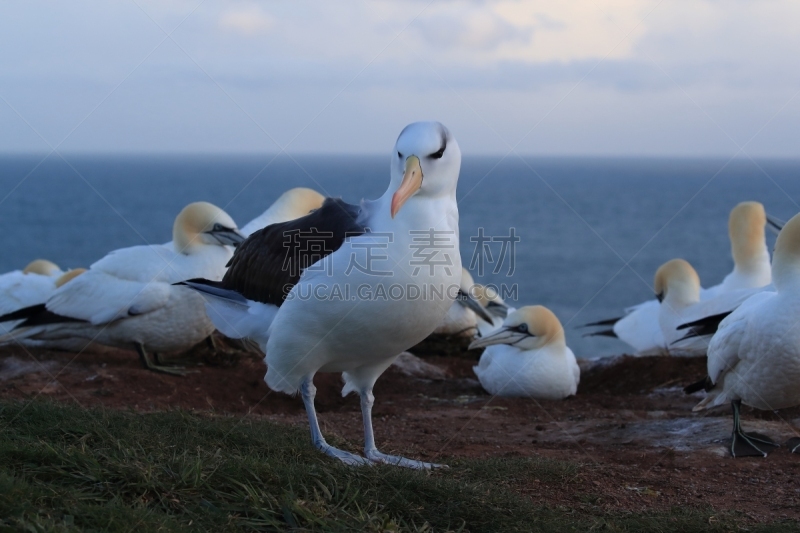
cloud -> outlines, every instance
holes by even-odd
[[[274,24],[274,20],[269,15],[265,13],[256,5],[250,5],[226,11],[221,16],[219,20],[219,27],[226,31],[251,36],[266,32],[272,28]]]
[[[533,27],[521,28],[515,26],[493,13],[479,12],[474,10],[470,12],[446,12],[421,19],[414,28],[427,42],[435,47],[456,48],[469,51],[491,52],[503,43],[525,44],[529,42],[533,33]]]

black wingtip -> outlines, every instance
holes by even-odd
[[[2,316],[0,316],[0,322],[23,320],[13,329],[19,329],[43,325],[76,322],[89,322],[81,319],[59,315],[48,310],[45,304],[36,304]]]
[[[709,376],[705,376],[705,377],[697,382],[691,384],[686,386],[683,390],[685,394],[691,394],[703,390],[707,392],[711,390],[714,385]]]
[[[607,326],[611,326],[615,325],[615,324],[624,317],[615,317],[617,318],[606,319],[595,322],[587,323],[577,327],[581,328],[590,327]]]
[[[185,286],[196,291],[225,299],[243,303],[247,302],[246,298],[236,291],[225,287],[225,283],[221,281],[214,281],[201,278],[195,278],[175,283],[172,285],[181,286]]]
[[[612,330],[614,329],[610,329],[606,330],[603,330],[584,334],[583,337],[602,336],[614,338],[618,338],[617,334]]]
[[[45,304],[37,304],[32,306],[26,307],[10,313],[0,316],[0,322],[4,322],[21,320],[25,320],[41,312],[46,310]]]
[[[689,329],[686,335],[672,343],[673,345],[677,343],[688,339],[697,337],[710,336],[716,333],[720,324],[732,311],[716,314],[691,322],[679,325],[676,329],[679,330]]]

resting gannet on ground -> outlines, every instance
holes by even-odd
[[[235,254],[221,284],[197,279],[187,283],[206,297],[210,315],[221,332],[232,337],[247,337],[257,341],[266,354],[267,373],[264,379],[271,389],[291,394],[300,392],[307,410],[314,447],[350,465],[381,463],[428,469],[437,465],[384,454],[376,449],[371,418],[374,383],[401,353],[426,338],[439,324],[455,300],[462,276],[458,234],[458,211],[455,197],[461,159],[458,144],[446,128],[437,121],[412,123],[400,133],[391,156],[389,188],[381,198],[354,206],[330,198],[314,213],[294,221],[273,225],[251,235]],[[312,379],[317,372],[342,372],[345,383],[342,393],[356,392],[360,395],[365,437],[365,458],[330,446],[320,431],[314,406],[315,389]],[[292,239],[304,234],[324,243],[313,251]]]
[[[779,229],[779,221],[767,215],[762,204],[758,202],[742,202],[732,209],[729,219],[729,235],[734,266],[732,272],[727,275],[721,283],[708,289],[700,289],[700,299],[705,300],[732,291],[751,289],[767,286],[771,283],[770,259],[765,236],[765,228]],[[649,300],[638,305],[627,308],[624,316],[588,324],[584,326],[611,326],[611,328],[588,334],[593,335],[616,337],[634,348],[636,355],[655,355],[669,352],[659,321],[660,303],[656,300]]]
[[[312,189],[299,187],[291,189],[285,192],[263,213],[241,228],[241,233],[247,236],[269,225],[299,218],[306,215],[312,211],[321,207],[325,197]]]
[[[90,351],[94,353],[100,352],[104,349],[98,345],[93,344],[89,339],[74,337],[66,337],[55,340],[38,340],[31,338],[27,338],[13,339],[18,343],[24,346],[31,347],[80,353]],[[45,303],[49,297],[54,291],[88,270],[84,268],[75,268],[64,273],[56,279],[53,287],[47,295],[35,302],[30,302],[29,307],[32,305]],[[9,329],[10,332],[14,326],[25,320],[11,322],[4,322],[0,323],[0,327],[4,326],[13,325]]]
[[[530,397],[538,399],[559,400],[576,393],[580,377],[580,371],[574,354],[566,345],[563,327],[555,315],[548,309],[542,306],[525,306],[509,314],[497,331],[472,343],[470,349],[485,347],[478,366],[472,367],[484,389],[492,395],[515,397]]]
[[[63,273],[58,266],[48,260],[38,259],[28,264],[23,270],[16,270],[0,275],[0,315],[8,313],[27,306],[45,301],[55,289],[56,279]],[[0,334],[6,333],[14,327],[15,323],[0,323]]]
[[[697,411],[731,402],[734,422],[730,451],[733,456],[765,456],[777,444],[767,437],[753,433],[745,433],[741,428],[739,411],[741,403],[763,410],[775,410],[800,404],[800,295],[800,215],[796,215],[787,223],[778,236],[773,256],[772,275],[775,291],[763,291],[746,300],[742,305],[721,322],[719,329],[710,342],[707,362],[708,376],[704,381],[685,388],[690,393],[705,387],[709,395],[693,409]],[[794,438],[787,443],[793,453],[800,451],[800,439]]]
[[[442,321],[433,332],[433,334],[455,336],[474,337],[478,331],[479,322],[485,323],[492,320],[492,316],[484,308],[481,302],[476,298],[477,286],[468,270],[462,267],[462,273],[460,286],[457,297]]]
[[[92,265],[89,270],[56,289],[45,303],[28,307],[0,317],[0,321],[24,319],[11,333],[0,337],[0,343],[23,339],[34,341],[60,341],[77,338],[91,340],[99,344],[137,350],[144,366],[151,370],[182,375],[179,369],[153,364],[147,352],[163,353],[187,349],[210,335],[215,328],[206,315],[202,298],[184,287],[172,286],[175,282],[201,276],[217,280],[222,279],[226,264],[232,255],[229,245],[236,245],[244,240],[230,216],[214,205],[199,201],[184,208],[174,221],[173,232],[174,246],[137,246],[115,250]]]

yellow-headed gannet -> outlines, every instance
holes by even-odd
[[[171,285],[182,280],[199,277],[220,280],[225,272],[225,266],[232,255],[231,247],[243,242],[244,238],[229,215],[214,205],[204,202],[189,204],[177,217],[173,227],[173,245],[137,246],[115,250],[92,265],[89,270],[61,286],[42,304],[32,306],[0,317],[0,321],[24,319],[11,333],[0,337],[0,342],[10,342],[16,339],[55,341],[77,337],[90,340],[103,345],[136,349],[145,367],[152,370],[175,374],[183,374],[179,369],[154,364],[147,352],[162,353],[186,349],[208,337],[215,329],[205,312],[202,298],[192,291]]]
[[[325,197],[316,191],[308,188],[299,187],[291,189],[285,192],[263,213],[241,228],[242,234],[248,236],[258,230],[270,225],[299,218],[308,214],[312,211],[321,207]]]
[[[778,236],[773,256],[772,275],[775,291],[763,291],[751,297],[721,322],[709,345],[707,366],[709,375],[703,382],[687,387],[689,393],[704,387],[709,394],[693,409],[697,411],[731,402],[733,412],[733,428],[730,451],[733,456],[766,456],[777,444],[767,437],[754,433],[746,433],[741,429],[739,412],[741,403],[763,410],[775,410],[800,404],[800,287],[800,215],[796,215],[783,228]],[[787,443],[792,452],[800,451],[800,439],[795,437]]]
[[[500,328],[491,334],[475,341],[470,345],[470,349],[485,347],[478,365],[473,368],[483,388],[493,395],[513,397],[530,397],[538,399],[559,400],[576,393],[580,377],[580,370],[573,352],[567,347],[563,327],[555,315],[548,309],[542,306],[525,306],[509,314]]]
[[[770,229],[778,227],[777,219],[769,219],[762,204],[758,202],[742,202],[731,210],[728,227],[731,246],[731,253],[734,263],[733,269],[720,284],[700,291],[700,300],[712,298],[728,292],[757,288],[769,285],[771,281],[770,266],[770,259],[766,243],[765,232],[768,222]],[[588,334],[616,337],[633,347],[636,355],[651,355],[669,352],[669,347],[663,336],[659,321],[660,305],[657,300],[649,300],[625,310],[624,316],[588,324],[585,326],[611,326],[611,328]]]

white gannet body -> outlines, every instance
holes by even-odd
[[[146,352],[169,352],[188,348],[210,335],[214,328],[205,313],[202,297],[183,287],[174,287],[172,283],[198,277],[221,279],[232,253],[229,247],[245,240],[233,221],[225,212],[209,203],[199,202],[188,205],[176,218],[173,230],[174,246],[137,246],[115,250],[92,265],[89,270],[56,289],[44,305],[30,307],[17,313],[28,313],[24,322],[0,340],[7,342],[17,339],[58,342],[73,338],[88,339],[102,345],[137,349],[147,369],[180,374],[177,370],[155,365],[150,360]]]
[[[436,121],[409,124],[399,135],[391,157],[391,181],[385,194],[377,200],[353,207],[339,200],[327,199],[321,208],[300,219],[268,227],[252,235],[236,252],[222,283],[188,283],[206,297],[210,315],[222,333],[255,339],[265,351],[268,370],[265,380],[271,389],[292,394],[300,391],[308,413],[313,443],[318,449],[348,464],[380,462],[415,468],[431,468],[435,465],[384,454],[375,447],[371,418],[374,383],[401,352],[425,339],[441,321],[457,296],[462,274],[458,235],[458,212],[455,194],[461,159],[460,148],[448,130]],[[318,372],[343,372],[343,395],[353,391],[360,395],[365,435],[365,458],[331,447],[321,434],[315,410],[313,376]],[[316,255],[286,237],[325,234],[325,251]]]
[[[50,261],[40,259],[30,262],[23,270],[16,270],[0,275],[0,316],[21,308],[44,302],[56,288],[55,284],[58,277],[63,274],[60,268]],[[0,334],[4,334],[11,330],[20,321],[11,321],[0,324]]]
[[[751,289],[767,286],[771,283],[770,259],[766,243],[765,230],[767,223],[767,216],[762,204],[755,202],[742,202],[732,209],[729,219],[729,235],[734,268],[721,283],[708,289],[700,289],[700,300],[707,300],[729,292]],[[628,308],[621,318],[598,322],[590,325],[610,326],[612,328],[595,333],[599,335],[614,336],[633,347],[636,355],[657,355],[671,352],[669,344],[664,338],[659,319],[661,303],[654,299]]]
[[[312,189],[300,187],[291,189],[285,192],[263,213],[245,225],[241,229],[242,234],[248,236],[266,226],[299,218],[308,214],[312,211],[321,207],[325,197]]]
[[[573,352],[566,345],[563,328],[555,315],[548,309],[542,306],[525,306],[509,314],[500,328],[490,335],[472,342],[470,348],[485,348],[478,365],[473,368],[483,388],[492,395],[515,397],[529,397],[538,399],[559,400],[576,393],[580,378],[580,370]]]
[[[694,410],[701,410],[731,402],[734,414],[734,426],[730,450],[733,456],[766,455],[776,444],[763,435],[743,433],[739,420],[739,407],[741,403],[763,410],[775,410],[800,404],[800,330],[797,326],[800,315],[800,215],[796,215],[782,229],[776,241],[771,274],[776,291],[762,291],[747,300],[720,323],[718,331],[711,340],[708,351],[708,376],[703,384],[708,392],[707,397],[696,406]],[[800,441],[796,438],[789,442],[792,451],[797,451]]]

